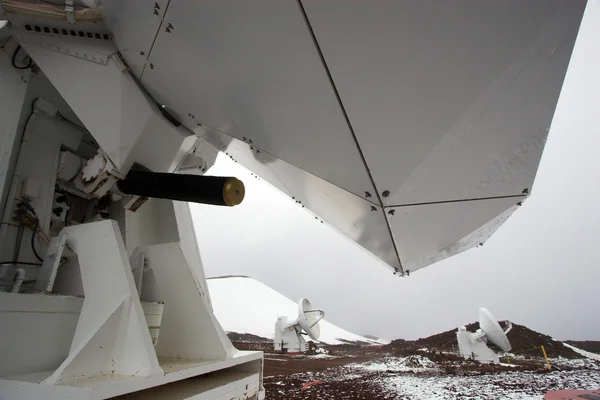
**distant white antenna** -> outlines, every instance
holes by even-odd
[[[480,328],[474,333],[468,332],[464,326],[458,328],[457,337],[460,352],[463,357],[477,360],[483,362],[499,363],[499,357],[494,351],[487,346],[488,341],[492,343],[502,350],[507,351],[511,351],[511,345],[507,337],[507,333],[512,329],[512,324],[507,321],[507,326],[503,330],[498,322],[486,308],[479,308],[479,322]]]
[[[319,321],[325,316],[324,311],[318,309],[314,309],[311,303],[306,298],[302,298],[298,303],[298,317],[290,323],[285,316],[278,317],[275,327],[274,344],[274,350],[291,354],[299,354],[307,351],[307,345],[302,335],[307,334],[312,340],[318,340],[320,333]]]

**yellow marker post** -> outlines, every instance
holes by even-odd
[[[511,357],[507,356],[507,364],[511,365],[510,358]]]
[[[548,369],[551,369],[551,366],[545,349],[543,345],[541,347],[547,366]]]

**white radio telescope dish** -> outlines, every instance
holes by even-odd
[[[319,323],[324,317],[324,311],[314,308],[311,303],[305,298],[301,298],[298,303],[298,317],[289,323],[287,317],[278,317],[275,327],[274,344],[275,351],[287,352],[291,354],[296,353],[304,353],[307,349],[307,344],[302,335],[307,334],[312,340],[318,340],[320,335],[320,330]]]
[[[510,328],[504,331],[498,322],[486,308],[479,308],[479,321],[480,329],[486,334],[487,340],[491,342],[502,350],[507,351],[511,351],[511,345],[506,334],[513,326],[509,323]]]
[[[319,324],[320,320],[324,317],[324,313],[322,310],[314,309],[311,303],[306,298],[302,298],[298,303],[298,322],[300,326],[303,330],[310,338],[314,340],[318,340],[320,335],[320,328]]]
[[[511,351],[511,345],[506,334],[512,329],[512,324],[507,321],[507,325],[504,330],[491,313],[485,308],[479,308],[479,321],[480,329],[473,333],[467,331],[465,327],[459,327],[457,334],[458,343],[461,356],[477,360],[483,362],[488,362],[499,363],[499,357],[494,351],[487,346],[488,341],[492,343],[502,350],[507,351]]]

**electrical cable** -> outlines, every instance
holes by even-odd
[[[58,3],[52,2],[48,0],[38,0],[43,3],[60,7],[63,7],[67,4],[63,3]],[[73,7],[76,8],[89,9],[90,7],[83,5],[75,5],[74,3]]]
[[[33,60],[27,54],[27,57],[29,60],[28,64],[24,66],[18,66],[16,63],[16,58],[22,46],[18,45],[15,51],[12,56],[11,61],[13,67],[20,70],[30,69],[33,65]]]
[[[40,257],[35,247],[35,237],[37,232],[39,228],[39,221],[40,220],[36,219],[35,226],[33,232],[31,236],[31,247],[34,254],[37,259],[41,262],[43,262],[43,258]]]
[[[39,263],[32,262],[16,261],[2,261],[4,262],[0,262],[0,265],[25,265],[40,266],[43,264]]]

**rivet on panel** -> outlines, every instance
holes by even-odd
[[[388,197],[390,195],[390,191],[388,190],[386,190],[382,192],[382,196],[384,197]]]
[[[367,191],[365,191],[365,196],[366,198],[370,198],[371,196],[371,194]]]
[[[388,211],[388,215],[392,215],[392,217],[395,213],[395,209],[392,209]]]
[[[375,206],[371,206],[371,211],[377,211],[377,208]]]

